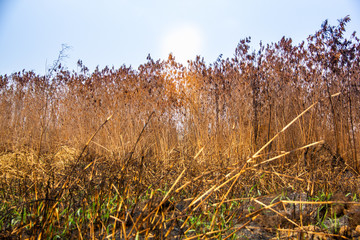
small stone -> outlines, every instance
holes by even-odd
[[[360,234],[360,225],[357,225],[355,229],[356,232]]]
[[[349,226],[342,226],[339,231],[339,235],[344,236],[350,236],[351,234],[351,230]]]

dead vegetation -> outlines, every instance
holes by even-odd
[[[193,239],[206,238],[229,239],[287,239],[295,237],[309,239],[342,239],[359,237],[360,213],[359,201],[360,187],[359,130],[360,126],[359,39],[353,33],[348,40],[344,36],[346,23],[351,20],[347,16],[334,27],[324,22],[320,30],[299,45],[293,46],[291,39],[282,38],[278,43],[259,46],[258,50],[250,52],[250,38],[239,41],[233,59],[219,59],[208,66],[200,57],[185,66],[177,63],[171,54],[166,62],[149,58],[136,70],[129,67],[97,69],[92,73],[79,61],[79,72],[68,72],[57,63],[45,77],[24,71],[0,77],[0,130],[0,194],[2,201],[0,208],[0,237],[11,239],[56,239],[101,239],[172,238]]]

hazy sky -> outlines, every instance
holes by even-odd
[[[76,70],[76,63],[79,58],[92,71],[98,64],[101,69],[106,66],[117,68],[124,64],[137,68],[139,64],[146,62],[146,57],[150,53],[153,59],[166,58],[169,52],[173,52],[177,60],[184,63],[188,59],[193,59],[197,55],[202,55],[207,63],[214,62],[220,53],[225,57],[232,57],[240,39],[251,36],[255,47],[262,41],[268,43],[279,41],[282,36],[290,37],[297,43],[319,30],[322,22],[327,18],[331,25],[337,25],[337,19],[350,15],[351,21],[347,28],[349,34],[360,29],[360,1],[356,0],[271,0],[126,0],[0,0],[0,75],[7,74],[23,70],[33,70],[39,74],[44,74],[46,69],[57,57],[63,43],[72,48],[67,52],[68,58],[62,62],[70,70]]]

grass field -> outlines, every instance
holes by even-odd
[[[330,26],[325,22],[320,30],[299,45],[293,46],[291,39],[282,38],[278,43],[260,47],[251,53],[248,38],[239,42],[233,59],[220,59],[208,65],[199,57],[185,66],[177,63],[171,54],[166,61],[150,59],[136,70],[129,67],[97,69],[92,73],[79,61],[79,72],[66,71],[57,61],[44,77],[24,71],[0,77],[0,198],[0,238],[9,239],[346,239],[360,238],[360,161],[359,157],[360,117],[360,42],[354,33],[349,39],[344,39],[345,25],[351,19],[345,18],[336,26]]]

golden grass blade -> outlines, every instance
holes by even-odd
[[[154,219],[153,217],[152,223],[155,219],[155,215],[156,217],[157,213],[162,205],[165,203],[170,193],[171,193],[175,186],[182,177],[186,170],[186,168],[185,168],[175,181],[172,186],[166,194],[162,200],[155,209],[146,216],[143,220],[144,221],[145,221],[152,216],[153,213],[154,215]]]
[[[202,147],[198,153],[194,156],[194,160],[200,155],[203,150],[204,150],[205,147],[206,146]]]
[[[303,115],[316,105],[318,102],[318,101],[314,103],[301,113],[296,117],[281,130],[270,140],[259,149],[251,158],[246,161],[249,162],[261,152],[274,140],[283,132],[297,120]]]
[[[242,218],[244,219],[249,218],[251,217],[254,221],[254,217],[255,215],[255,219],[259,214],[260,213],[265,210],[271,208],[280,204],[282,202],[278,201],[280,202],[276,202],[265,207],[257,210],[253,212],[248,214],[244,217]],[[252,201],[255,198],[251,198]]]
[[[302,227],[298,224],[284,215],[277,211],[271,207],[267,205],[256,199],[253,199],[253,201],[254,201],[270,210],[274,212],[280,216],[284,218],[288,221],[296,226],[300,229],[302,229]]]
[[[206,196],[210,195],[210,194],[216,187],[215,185],[213,186],[203,194],[195,200],[189,204],[189,208],[190,207],[194,205],[201,200]]]
[[[109,116],[99,127],[90,138],[86,144],[85,145],[79,157],[80,158],[88,146],[92,140],[101,129],[108,121],[112,118],[113,114]]]
[[[172,191],[176,185],[182,177],[184,174],[186,170],[186,168],[185,168],[178,177],[175,181],[172,186],[166,194],[160,204],[160,205],[164,203],[166,200],[168,196]]]
[[[272,161],[280,158],[296,151],[305,149],[312,146],[320,144],[323,144],[324,142],[322,139],[321,141],[315,142],[299,148],[297,148],[293,150],[286,152],[274,157],[267,160],[261,162],[257,164],[253,165],[253,167],[257,167],[258,166]]]
[[[323,201],[319,202],[313,201],[301,201],[285,200],[281,200],[282,203],[289,204],[299,204],[316,205],[333,204],[351,204],[356,206],[359,205],[360,207],[360,203],[358,202],[339,201]]]
[[[252,157],[246,161],[249,162],[261,152],[275,139],[283,132],[289,127],[303,115],[316,105],[319,101],[320,100],[318,100],[311,105],[301,113],[297,116],[280,131],[270,140],[257,151]],[[339,92],[330,96],[333,97],[337,96],[341,94],[341,92]]]

